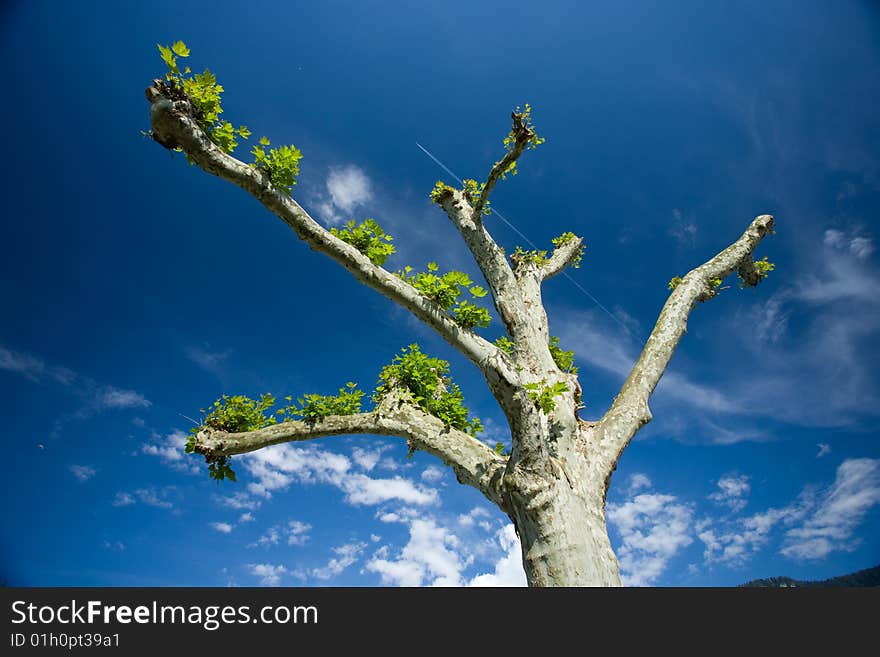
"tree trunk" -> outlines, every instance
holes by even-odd
[[[548,456],[540,468],[535,462],[526,467],[523,463],[509,464],[503,482],[507,510],[516,528],[522,546],[523,562],[529,585],[533,587],[562,586],[621,586],[618,563],[611,546],[606,524],[605,511],[606,482],[581,455],[571,458]]]

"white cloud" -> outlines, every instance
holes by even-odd
[[[313,528],[310,524],[294,520],[288,521],[287,536],[287,544],[293,546],[300,546],[305,544],[309,539],[308,532]]]
[[[789,557],[804,559],[820,559],[835,551],[855,549],[859,541],[853,537],[855,529],[869,510],[880,502],[880,459],[860,458],[845,460],[838,468],[835,481],[830,488],[825,491],[811,515],[801,526],[788,530],[781,553]]]
[[[121,409],[143,407],[149,407],[152,403],[142,395],[134,391],[121,389],[110,386],[108,386],[99,391],[97,398],[97,402],[100,408]]]
[[[429,505],[437,503],[439,499],[436,490],[422,487],[406,479],[398,477],[379,479],[373,479],[361,474],[349,474],[338,483],[339,487],[346,492],[346,501],[353,505],[375,505],[394,500],[417,505]]]
[[[288,572],[283,565],[261,564],[247,564],[252,575],[260,578],[260,583],[265,586],[278,586],[281,580],[281,576]]]
[[[367,449],[359,447],[354,447],[352,451],[352,459],[358,466],[364,470],[369,471],[373,470],[380,460],[381,456],[389,447],[387,446],[382,446],[372,449]]]
[[[838,250],[848,252],[860,260],[866,260],[875,250],[873,240],[869,237],[852,232],[848,234],[836,229],[830,229],[825,231],[823,239],[823,243],[828,247]]]
[[[18,352],[0,346],[0,370],[4,370],[20,374],[33,381],[38,381],[42,376],[46,369],[45,363],[40,359],[31,355]]]
[[[718,490],[707,497],[722,506],[726,506],[734,513],[743,509],[747,503],[745,497],[750,491],[749,477],[744,475],[739,476],[731,475],[727,475],[720,478],[717,483]]]
[[[430,483],[436,483],[443,479],[446,473],[445,470],[434,465],[430,465],[421,473],[421,479]]]
[[[326,189],[330,196],[330,200],[333,205],[347,214],[351,214],[357,206],[364,204],[372,198],[372,194],[370,182],[363,170],[353,164],[344,166],[331,168],[326,184]]]
[[[859,544],[854,532],[868,511],[880,502],[880,459],[847,459],[838,467],[835,482],[824,491],[818,492],[811,486],[805,487],[796,500],[787,506],[774,508],[745,517],[724,521],[702,520],[697,527],[698,537],[705,545],[704,558],[709,562],[718,562],[735,566],[742,565],[770,541],[776,528],[782,528],[780,554],[795,559],[820,559],[835,551],[853,550]]]
[[[621,535],[622,543],[618,551],[622,582],[628,586],[647,586],[653,584],[663,572],[671,559],[682,549],[691,543],[690,529],[692,511],[690,507],[677,501],[676,496],[659,494],[640,494],[624,504],[608,504],[607,515],[608,519]]]
[[[71,464],[68,469],[71,473],[78,481],[83,482],[87,481],[96,475],[96,468],[90,466]]]
[[[206,371],[218,375],[222,373],[222,367],[229,355],[230,351],[211,351],[209,344],[202,347],[196,346],[190,346],[185,349],[185,354],[188,359]]]
[[[117,492],[113,501],[112,500],[112,505],[116,507],[122,507],[131,505],[135,503],[134,498],[130,494],[123,492]]]
[[[356,562],[359,556],[368,545],[362,542],[353,542],[331,549],[337,555],[330,559],[326,566],[312,569],[309,573],[314,577],[321,580],[327,580],[340,574],[345,570]]]
[[[254,521],[254,516],[249,512],[245,512],[240,515],[238,519],[238,523],[245,523]]]
[[[230,496],[214,498],[222,505],[237,510],[245,510],[252,511],[257,509],[261,506],[261,502],[253,498],[244,491],[237,491]]]
[[[684,247],[693,245],[695,240],[698,229],[696,224],[690,219],[685,219],[679,209],[675,208],[672,212],[673,218],[673,222],[668,232],[670,236],[674,238],[678,245]]]
[[[104,540],[102,545],[105,549],[116,552],[120,552],[125,550],[125,544],[120,541],[114,541]]]
[[[175,430],[164,436],[154,433],[152,437],[152,442],[142,444],[141,449],[142,453],[158,457],[162,461],[177,470],[197,473],[200,469],[185,452],[185,448],[188,438],[187,434],[180,430]]]
[[[652,488],[652,483],[650,479],[647,475],[640,473],[635,473],[630,476],[628,486],[628,491],[631,496],[637,493],[641,490]]]
[[[172,502],[167,499],[170,494],[174,489],[173,487],[167,487],[158,491],[156,488],[143,488],[135,490],[132,495],[126,492],[117,492],[111,505],[118,507],[123,507],[132,505],[138,502],[150,506],[161,508],[170,509],[174,506]]]
[[[400,477],[386,478],[372,478],[362,473],[352,472],[352,461],[345,456],[324,450],[313,445],[293,446],[284,444],[271,447],[252,453],[243,459],[243,463],[254,479],[247,487],[251,493],[269,498],[273,492],[285,489],[294,482],[305,484],[321,483],[335,486],[345,493],[345,502],[354,505],[372,505],[395,500],[411,504],[424,505],[435,504],[438,500],[437,491]]]
[[[312,200],[318,214],[326,223],[337,224],[352,218],[353,213],[356,209],[372,199],[373,195],[371,182],[362,169],[353,165],[331,167],[324,186],[326,191],[315,194]]]
[[[475,525],[479,526],[487,532],[491,532],[491,523],[486,519],[491,517],[490,513],[483,507],[474,507],[470,512],[458,516],[458,524],[467,527],[471,527]]]
[[[831,448],[829,444],[825,443],[818,443],[817,446],[820,449],[816,455],[816,459],[826,455],[831,453]]]
[[[512,524],[507,524],[495,534],[500,548],[501,556],[494,568],[494,572],[477,575],[468,582],[468,586],[477,587],[520,587],[527,586],[527,580],[522,564],[522,553],[519,539]]]
[[[366,564],[365,570],[379,574],[383,584],[388,585],[413,587],[425,584],[433,586],[462,586],[462,572],[470,563],[472,558],[463,556],[457,551],[462,547],[459,538],[447,528],[440,525],[432,518],[412,518],[405,521],[409,527],[409,541],[394,560],[376,555]]]
[[[213,522],[209,524],[213,529],[221,533],[226,534],[231,533],[233,529],[233,525],[223,522]]]
[[[249,548],[258,547],[262,547],[267,548],[278,544],[280,540],[280,532],[278,526],[273,526],[268,529],[265,534],[259,537],[255,542],[248,545]]]

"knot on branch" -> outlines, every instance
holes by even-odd
[[[530,141],[535,135],[534,131],[527,125],[526,121],[528,117],[528,112],[521,112],[511,111],[512,123],[512,134],[517,145],[524,145]]]

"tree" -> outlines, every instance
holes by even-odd
[[[491,236],[483,219],[489,212],[489,196],[499,180],[515,173],[520,156],[543,142],[533,125],[530,105],[514,110],[503,157],[492,166],[484,183],[466,179],[461,189],[438,182],[429,195],[457,229],[482,273],[506,335],[493,343],[475,332],[490,322],[488,310],[462,297],[466,289],[474,300],[488,294],[461,272],[440,273],[434,262],[423,272],[385,270],[382,265],[393,250],[392,239],[372,219],[327,231],[292,198],[301,154],[293,145],[274,148],[265,136],[252,151],[255,160],[248,164],[231,156],[239,139],[248,139],[250,131],[220,119],[222,88],[209,71],[195,75],[177,65],[190,51],[179,42],[159,49],[169,71],[145,90],[151,106],[151,137],[166,148],[183,152],[191,163],[248,191],[314,250],[335,260],[358,280],[405,308],[470,360],[481,373],[509,423],[512,445],[510,452],[490,448],[476,437],[480,421],[469,416],[458,387],[448,379],[448,364],[411,345],[382,371],[372,410],[361,412],[363,393],[350,383],[335,396],[307,395],[276,410],[271,394],[256,400],[241,396],[219,398],[191,437],[186,450],[204,456],[213,478],[234,478],[230,457],[272,445],[338,435],[369,434],[404,438],[412,450],[425,450],[451,467],[461,483],[474,487],[511,518],[521,541],[524,567],[530,586],[620,586],[619,568],[609,540],[605,517],[606,492],[620,456],[638,430],[651,420],[648,402],[686,329],[689,314],[696,305],[718,296],[724,278],[738,273],[741,287],[756,286],[774,267],[767,259],[754,261],[753,250],[775,225],[772,215],[758,215],[736,241],[687,275],[670,280],[670,294],[639,357],[608,412],[595,422],[580,419],[581,392],[572,352],[563,351],[550,331],[541,293],[545,281],[581,260],[583,240],[569,231],[553,240],[553,251],[525,251],[519,247],[508,257]]]

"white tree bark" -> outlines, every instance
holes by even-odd
[[[479,199],[471,201],[462,190],[448,190],[438,201],[462,236],[484,276],[501,319],[514,345],[511,355],[459,325],[442,308],[319,225],[285,191],[274,188],[267,175],[218,149],[189,116],[188,102],[164,98],[156,86],[147,89],[154,139],[166,147],[180,146],[199,167],[248,191],[313,249],[333,258],[357,279],[403,307],[434,330],[479,368],[508,420],[512,441],[511,455],[502,458],[477,439],[450,427],[412,403],[406,395],[389,395],[373,412],[329,417],[313,422],[287,422],[251,432],[231,434],[205,428],[198,434],[195,450],[210,460],[278,444],[346,434],[373,434],[406,438],[412,446],[435,455],[454,470],[459,481],[478,489],[512,519],[522,543],[524,568],[531,586],[619,586],[620,577],[605,523],[605,500],[610,477],[622,452],[638,430],[652,418],[647,403],[686,329],[688,316],[696,303],[716,296],[712,281],[738,271],[747,286],[762,280],[751,256],[756,246],[774,228],[771,215],[759,215],[735,243],[687,275],[669,297],[640,356],[609,411],[598,422],[588,423],[578,418],[579,383],[575,375],[560,371],[550,354],[548,321],[541,297],[541,284],[570,265],[581,249],[580,237],[560,245],[544,262],[524,262],[513,268],[482,223],[482,211],[498,178],[521,155],[531,134],[514,115],[515,146],[492,169]],[[540,409],[534,391],[561,383],[567,390],[553,397],[553,409]]]

